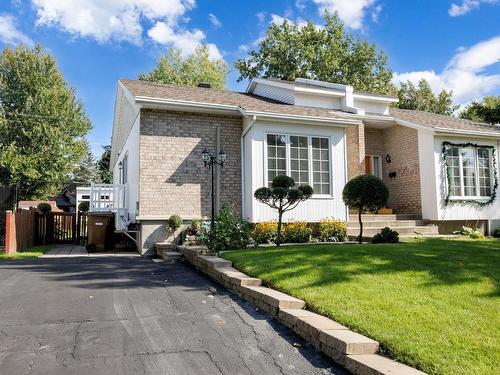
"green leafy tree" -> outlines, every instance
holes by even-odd
[[[74,172],[73,178],[73,182],[78,183],[89,184],[92,182],[101,182],[100,173],[97,162],[94,157],[90,151],[88,151]]]
[[[280,246],[282,239],[282,224],[283,214],[288,211],[293,210],[299,203],[308,199],[313,195],[313,188],[308,185],[303,185],[296,187],[294,179],[288,176],[281,175],[274,178],[272,182],[271,188],[265,187],[261,187],[255,191],[254,196],[258,201],[265,204],[278,211],[278,220],[276,241],[276,245]]]
[[[87,143],[85,137],[91,128],[91,123],[86,115],[82,104],[75,96],[74,89],[67,84],[57,67],[55,59],[39,45],[31,48],[21,45],[15,49],[5,48],[0,55],[0,183],[20,183],[20,199],[44,198],[54,193],[70,179],[76,165],[80,163],[87,150]]]
[[[478,102],[473,102],[469,105],[460,113],[460,117],[466,119],[479,122],[483,122],[491,124],[500,124],[500,96],[486,96],[482,101]]]
[[[352,179],[344,186],[343,193],[343,199],[346,205],[350,208],[358,211],[358,219],[360,227],[360,233],[358,239],[359,243],[362,243],[363,228],[362,217],[362,212],[373,212],[385,206],[389,197],[389,192],[387,187],[381,179],[371,175],[360,175]]]
[[[198,46],[194,53],[184,58],[180,49],[170,48],[166,54],[161,54],[154,68],[149,73],[143,73],[138,76],[140,80],[188,86],[196,86],[201,82],[210,84],[212,88],[219,89],[224,89],[226,85],[226,77],[228,73],[228,68],[226,63],[221,59],[214,60],[210,58],[207,46]]]
[[[259,49],[250,52],[248,58],[237,60],[235,64],[240,73],[239,81],[256,77],[273,78],[292,81],[298,78],[306,78],[343,84],[352,85],[357,90],[386,94],[396,90],[391,82],[393,72],[388,68],[387,57],[382,51],[378,52],[375,44],[357,38],[346,32],[343,24],[337,15],[324,12],[325,25],[321,28],[317,27],[310,21],[303,25],[299,25],[285,21],[282,25],[270,24],[266,35],[259,43]]]
[[[411,81],[401,82],[397,93],[398,95],[399,102],[396,104],[398,108],[425,111],[445,115],[452,115],[453,113],[458,107],[453,105],[453,95],[452,91],[443,90],[437,95],[434,94],[427,80],[421,79],[416,87]]]
[[[112,174],[110,170],[111,145],[105,145],[107,146],[102,146],[104,150],[98,162],[98,166],[100,177],[101,182],[109,184],[112,183]]]

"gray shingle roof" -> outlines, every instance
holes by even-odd
[[[203,103],[230,105],[238,106],[249,112],[255,111],[261,112],[303,116],[329,118],[333,120],[347,118],[342,112],[328,109],[291,105],[251,94],[237,92],[185,86],[181,86],[134,80],[120,80],[131,93],[135,96],[142,96],[173,100],[180,100]],[[352,120],[352,116],[347,119]]]
[[[422,111],[405,109],[399,109],[390,107],[390,115],[397,119],[408,121],[418,124],[435,128],[440,128],[452,130],[464,130],[488,132],[492,132],[492,134],[500,134],[500,127],[449,116],[436,114]]]

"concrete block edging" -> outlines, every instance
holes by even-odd
[[[305,309],[305,302],[281,292],[263,286],[260,279],[251,277],[232,267],[232,262],[215,256],[205,256],[203,247],[183,246],[177,246],[178,250],[191,265],[225,287],[231,290],[258,308],[274,316],[283,324],[320,350],[334,361],[356,375],[427,375],[421,371],[378,354],[379,348],[379,343],[369,338],[354,332],[339,323]]]

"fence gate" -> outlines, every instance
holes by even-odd
[[[46,216],[42,215],[38,215],[38,242],[48,244],[54,244],[75,243],[77,237],[76,218],[76,213],[58,212],[52,212]]]

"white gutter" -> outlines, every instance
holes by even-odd
[[[249,111],[244,111],[244,113],[249,116],[256,116],[259,118],[267,118],[283,120],[299,121],[312,122],[325,122],[342,125],[360,125],[362,121],[358,120],[345,118],[333,118],[318,116],[312,116],[298,115],[277,113],[271,112]]]
[[[441,134],[458,135],[472,135],[484,137],[495,138],[500,138],[500,132],[478,131],[474,130],[458,129],[451,129],[447,128],[435,127],[436,134],[437,133]]]

